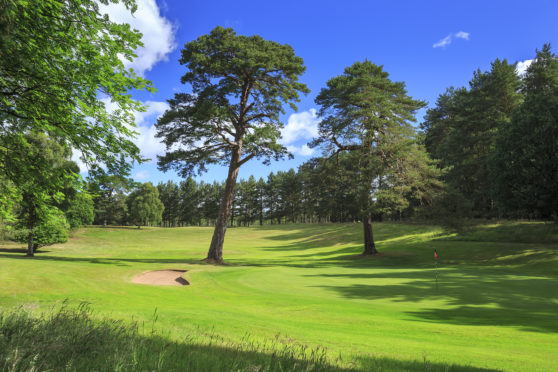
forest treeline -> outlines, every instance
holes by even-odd
[[[521,77],[516,71],[516,65],[498,59],[492,62],[490,71],[476,71],[467,87],[447,89],[438,99],[435,107],[429,110],[421,126],[427,151],[444,171],[443,179],[447,185],[455,211],[467,216],[492,218],[496,217],[558,220],[558,60],[548,43],[536,53],[536,57]]]

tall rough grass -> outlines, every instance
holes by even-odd
[[[36,314],[22,307],[14,310],[0,310],[0,370],[12,372],[21,371],[210,371],[258,372],[279,371],[451,371],[477,372],[490,370],[465,366],[432,363],[423,356],[423,361],[404,361],[372,356],[358,356],[352,361],[343,360],[341,356],[331,359],[324,348],[312,348],[296,343],[285,343],[279,336],[266,342],[254,341],[248,334],[239,342],[228,341],[213,332],[208,334],[201,331],[187,337],[181,342],[173,341],[158,333],[154,326],[156,317],[146,331],[145,324],[95,317],[87,303],[74,308],[65,304],[46,312]]]
[[[152,329],[145,332],[145,326],[108,318],[94,319],[87,304],[75,308],[64,306],[58,309],[36,315],[22,308],[0,312],[0,370],[9,371],[194,371],[333,371],[341,368],[327,364],[326,351],[320,348],[309,350],[306,346],[298,344],[282,344],[277,340],[261,343],[252,340],[246,335],[241,343],[232,343],[214,334],[199,333],[180,342],[170,341]]]

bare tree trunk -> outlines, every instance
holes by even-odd
[[[228,173],[228,176],[225,184],[225,188],[218,215],[213,236],[207,257],[207,261],[213,261],[219,263],[223,263],[222,254],[224,239],[227,227],[227,224],[234,196],[234,190],[240,166],[239,163],[242,152],[242,148],[240,146],[237,150],[233,151]]]
[[[365,213],[363,216],[364,243],[364,248],[363,255],[368,255],[377,254],[378,252],[375,246],[373,236],[372,225],[372,221],[370,213]]]
[[[34,256],[34,237],[32,229],[31,231],[30,229],[28,237],[28,241],[27,256],[32,257]]]

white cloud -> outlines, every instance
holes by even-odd
[[[450,34],[433,45],[433,48],[445,47],[451,44],[454,38],[457,38],[465,40],[469,40],[470,33],[462,31],[460,31],[454,34]]]
[[[139,75],[143,75],[145,71],[149,71],[156,63],[162,60],[167,60],[168,54],[174,50],[175,46],[175,28],[168,19],[161,16],[160,10],[155,0],[137,0],[137,11],[132,15],[121,2],[116,4],[111,3],[107,6],[101,6],[101,12],[107,13],[112,21],[119,23],[127,23],[143,34],[142,39],[144,46],[136,50],[137,58],[132,62],[123,59],[125,66],[133,68]]]
[[[518,62],[516,66],[516,71],[519,76],[524,75],[527,69],[531,64],[534,60],[532,59],[528,60],[526,60]]]
[[[169,107],[166,102],[154,101],[148,101],[144,103],[147,107],[146,112],[138,112],[134,113],[136,126],[135,131],[139,133],[138,137],[133,141],[141,151],[141,155],[154,161],[156,160],[156,156],[164,154],[165,150],[165,146],[160,139],[155,137],[156,133],[156,129],[154,125],[158,117],[162,115]]]
[[[309,156],[310,156],[315,153],[315,149],[311,148],[306,144],[305,144],[301,146],[290,145],[286,146],[288,151],[296,155]]]
[[[147,180],[150,178],[150,174],[149,172],[145,170],[142,170],[138,172],[132,177],[136,180],[142,181]]]
[[[441,40],[434,44],[433,43],[433,48],[444,47],[450,44],[452,40],[451,35],[451,34]]]
[[[318,132],[318,126],[319,120],[315,109],[310,109],[310,110],[292,114],[289,116],[287,124],[281,131],[281,137],[282,135],[281,143],[286,145],[291,144],[301,139],[309,140],[317,136]]]
[[[469,33],[462,31],[460,31],[455,34],[455,37],[460,38],[465,40],[469,40]]]
[[[280,143],[286,146],[288,151],[296,155],[309,156],[313,154],[315,150],[308,147],[307,143],[299,143],[302,142],[307,142],[318,135],[318,127],[319,121],[316,110],[312,108],[312,109],[298,113],[291,114],[288,119],[287,125],[281,130],[281,136]]]

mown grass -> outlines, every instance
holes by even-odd
[[[68,298],[74,306],[82,301],[90,302],[96,319],[149,323],[156,307],[158,316],[156,336],[140,329],[137,337],[174,345],[183,357],[172,357],[162,369],[149,362],[144,369],[166,370],[187,364],[193,354],[184,351],[196,345],[224,364],[196,364],[189,370],[231,370],[235,359],[220,352],[238,352],[247,363],[233,370],[260,366],[273,370],[273,365],[268,363],[273,351],[255,345],[275,344],[274,349],[300,347],[308,357],[312,350],[326,350],[323,368],[358,370],[484,370],[549,371],[558,369],[558,232],[554,226],[545,224],[511,223],[500,225],[483,225],[458,233],[431,226],[381,223],[375,226],[375,235],[382,255],[367,258],[359,257],[361,233],[359,225],[289,225],[229,229],[225,246],[225,266],[213,266],[202,263],[212,232],[210,228],[142,229],[89,228],[81,230],[67,244],[45,248],[35,259],[26,259],[19,245],[5,244],[0,247],[0,303],[6,310],[23,305],[40,312]],[[158,287],[132,284],[131,278],[145,270],[184,269],[190,287]],[[436,286],[433,248],[439,252],[438,281]],[[253,349],[241,348],[248,333]],[[298,354],[291,362],[302,363],[306,358]],[[294,370],[312,367],[297,364]],[[156,350],[150,360],[158,360]],[[213,335],[212,341],[202,335]]]

